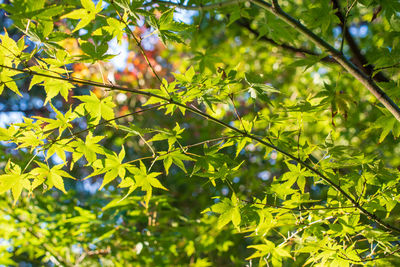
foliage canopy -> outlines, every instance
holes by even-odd
[[[186,1],[86,0],[59,1],[37,0],[2,1],[1,24],[5,27],[0,39],[0,112],[7,114],[20,108],[20,117],[0,129],[2,173],[0,177],[1,208],[0,213],[0,265],[15,265],[25,262],[33,265],[90,266],[170,266],[176,264],[186,266],[347,266],[361,264],[369,266],[398,266],[400,251],[400,171],[400,147],[396,138],[400,136],[400,85],[400,2],[395,0],[314,0],[292,1],[237,0],[233,1],[191,0]]]

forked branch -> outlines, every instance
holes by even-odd
[[[372,78],[368,76],[343,55],[342,53],[320,37],[314,33],[300,22],[282,10],[277,0],[272,1],[273,5],[261,0],[251,0],[249,1],[273,14],[311,41],[320,48],[331,56],[349,73],[366,87],[392,114],[400,122],[400,109],[388,95],[374,82]]]

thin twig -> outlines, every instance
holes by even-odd
[[[350,258],[346,255],[344,253],[338,254],[339,257],[346,260],[357,263],[362,263],[367,262],[374,261],[382,259],[385,259],[389,257],[394,255],[395,253],[400,252],[400,248],[386,254],[380,254],[376,256],[373,257],[375,258],[362,258],[359,260],[355,260]]]
[[[383,67],[375,68],[375,71],[387,69],[392,68],[400,67],[400,62],[396,63],[392,65]]]
[[[80,131],[73,133],[64,137],[62,137],[52,140],[48,140],[51,141],[47,144],[45,145],[51,145],[57,142],[71,137],[75,137],[78,135],[88,131],[97,127],[111,122],[117,120],[134,115],[140,113],[141,113],[159,108],[160,107],[167,105],[168,104],[158,104],[160,105],[156,105],[149,108],[138,110],[134,112],[130,113],[110,119],[89,127]]]
[[[117,7],[113,1],[111,3],[114,8],[116,12],[119,17],[119,20],[125,24],[127,30],[134,40],[139,49],[147,64],[150,68],[152,72],[160,83],[160,87],[163,88],[166,93],[171,97],[170,94],[167,89],[164,85],[161,78],[159,76],[155,70],[153,66],[150,62],[141,44],[141,41],[138,39],[130,28],[128,24],[123,18],[119,12]]]
[[[202,11],[213,10],[217,9],[234,5],[238,5],[238,4],[246,2],[248,0],[237,0],[225,1],[213,4],[203,5],[194,6],[190,6],[178,3],[171,2],[158,0],[153,0],[141,6],[143,7],[147,7],[156,5],[164,5],[172,7],[176,7],[181,8],[187,10],[193,10]]]
[[[272,39],[269,38],[264,35],[260,36],[260,34],[257,30],[253,29],[249,23],[249,22],[244,19],[241,19],[236,21],[236,25],[237,24],[246,29],[250,32],[256,35],[260,41],[263,41],[271,44],[274,46],[290,52],[296,53],[296,55],[299,55],[303,57],[311,56],[320,57],[321,55],[313,51],[303,47],[295,47],[290,45],[286,43],[278,43]],[[328,56],[321,59],[322,62],[331,63],[338,63],[332,58]]]
[[[237,110],[236,106],[234,102],[234,98],[232,94],[230,94],[229,97],[232,103],[236,117],[237,117],[243,129],[243,130],[247,132],[247,131],[239,114]]]
[[[207,140],[192,144],[173,149],[166,152],[162,151],[162,152],[155,151],[155,155],[149,156],[144,157],[129,161],[124,164],[129,164],[135,162],[146,159],[154,159],[154,158],[158,159],[159,157],[164,156],[177,151],[181,150],[183,153],[194,156],[196,154],[188,153],[186,149],[190,148],[213,142],[219,141],[236,138],[240,137],[242,136],[238,136],[234,135],[235,136],[226,136],[218,138],[212,139]]]
[[[241,201],[249,204],[260,205],[266,206],[279,209],[282,209],[294,211],[308,211],[317,210],[315,211],[324,210],[331,210],[350,209],[354,209],[357,208],[353,206],[335,207],[330,207],[312,208],[301,208],[303,207],[297,208],[290,208],[278,205],[266,203],[258,202],[254,202],[246,200],[241,200]]]
[[[318,223],[320,223],[324,221],[329,220],[334,218],[334,216],[329,216],[329,217],[317,220],[310,223],[301,228],[294,232],[287,238],[285,238],[285,240],[276,247],[283,247],[284,245],[298,234],[303,231],[315,224]]]
[[[354,0],[350,7],[347,7],[346,13],[342,22],[342,39],[340,49],[341,53],[343,51],[344,41],[346,37],[346,33],[348,30],[346,25],[349,14],[351,10],[354,6],[357,0]],[[340,10],[336,11],[339,12],[340,12]]]

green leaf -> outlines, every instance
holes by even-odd
[[[33,117],[35,118],[42,122],[46,124],[43,129],[44,132],[51,131],[57,128],[59,132],[58,138],[60,138],[62,134],[66,129],[71,128],[72,128],[72,126],[71,122],[75,119],[77,118],[77,114],[73,113],[71,109],[71,107],[64,115],[51,104],[52,109],[54,110],[57,115],[56,114],[56,119],[52,119],[43,117],[35,116]]]
[[[3,68],[0,68],[1,72],[0,73],[0,93],[1,95],[5,87],[9,89],[15,93],[20,96],[22,96],[22,95],[19,91],[18,87],[15,81],[14,75],[18,74],[18,72],[11,70]]]
[[[11,189],[14,200],[13,204],[15,205],[19,198],[21,194],[23,189],[31,190],[31,184],[29,180],[29,174],[21,174],[21,168],[17,165],[8,160],[5,170],[5,174],[0,175],[0,195]]]
[[[81,0],[81,3],[84,8],[90,11],[95,11],[95,6],[93,2],[91,1],[93,0]],[[99,3],[101,4],[101,0]]]
[[[97,158],[96,154],[103,154],[104,156],[105,152],[104,147],[103,147],[97,143],[104,139],[104,136],[93,136],[92,132],[88,132],[84,143],[81,139],[71,142],[71,147],[75,148],[75,151],[73,153],[73,161],[76,162],[84,155],[89,164],[94,162]]]
[[[169,169],[172,164],[173,163],[186,173],[186,169],[184,164],[183,161],[193,161],[193,159],[189,156],[177,150],[169,153],[168,152],[160,153],[160,155],[157,160],[163,160],[164,167],[166,172],[167,176],[169,172]]]
[[[168,40],[169,41],[175,41],[173,42],[183,43],[183,42],[182,38],[178,35],[174,33],[184,31],[190,29],[190,26],[187,25],[183,23],[177,22],[173,20],[174,9],[169,9],[162,13],[160,19],[157,21],[154,16],[150,16],[150,22],[149,20],[150,25],[156,29],[163,43],[166,44]]]
[[[36,162],[39,166],[31,171],[30,174],[34,175],[35,176],[36,184],[34,181],[36,187],[45,181],[48,187],[48,189],[50,189],[54,186],[55,187],[64,193],[67,193],[65,189],[64,184],[63,177],[67,178],[74,179],[71,175],[61,169],[64,165],[65,164],[56,165],[51,168],[45,164],[36,161]]]
[[[7,57],[3,59],[7,65],[11,60],[11,59],[15,59],[18,55],[19,56],[22,51],[20,49],[17,44],[13,39],[9,37],[7,30],[5,30],[4,35],[0,35],[1,44],[0,49],[1,54],[2,54]]]
[[[22,133],[22,135],[18,136],[17,141],[18,144],[19,142],[18,148],[24,148],[31,147],[31,151],[32,150],[40,146],[44,143],[42,139],[43,138],[43,134],[42,133],[38,133],[31,130],[27,130]]]
[[[384,114],[386,115],[380,117],[374,124],[374,128],[381,128],[382,130],[378,142],[381,143],[383,142],[390,132],[392,132],[394,136],[394,137],[398,137],[400,134],[400,132],[396,132],[396,135],[394,131],[393,131],[395,128],[395,124],[398,128],[399,126],[399,122],[397,122],[395,118],[390,114]]]
[[[76,87],[71,83],[67,81],[63,80],[45,77],[38,75],[33,75],[29,88],[30,91],[31,87],[36,84],[40,84],[43,82],[43,86],[45,90],[46,94],[45,105],[53,98],[59,94],[67,101],[70,90]],[[62,73],[66,70],[54,67],[47,70],[44,70],[37,66],[33,66],[31,70],[42,74],[49,75],[49,71],[53,75],[57,77],[62,77],[56,73]]]
[[[281,257],[287,257],[292,258],[291,254],[287,251],[284,249],[280,247],[275,247],[274,250],[275,253]]]
[[[63,19],[63,18],[80,19],[85,16],[86,16],[87,12],[85,9],[77,9],[79,10],[74,10],[71,12],[67,14],[62,16],[61,18]]]
[[[114,112],[113,108],[116,106],[112,99],[111,95],[103,99],[98,99],[96,95],[92,92],[90,92],[90,96],[76,96],[74,97],[84,102],[79,106],[77,108],[78,111],[83,108],[90,115],[93,120],[92,123],[97,125],[102,117],[105,120],[111,120],[115,118]],[[110,124],[116,125],[115,121],[111,121]]]
[[[43,85],[46,92],[46,95],[45,104],[51,100],[53,98],[59,94],[67,101],[68,97],[69,91],[75,87],[74,85],[68,82],[60,80],[50,79],[46,79]]]
[[[249,138],[240,138],[238,143],[237,144],[236,153],[235,157],[237,157],[239,154],[250,140]]]
[[[104,170],[101,172],[105,172],[105,175],[102,183],[99,189],[100,190],[107,184],[114,180],[115,179],[119,176],[122,180],[125,178],[126,173],[126,169],[130,167],[130,165],[124,164],[122,163],[125,157],[125,150],[123,145],[122,148],[119,154],[117,156],[117,154],[113,152],[112,154],[108,153],[104,154],[106,155]]]
[[[160,175],[161,173],[156,172],[148,173],[145,166],[141,160],[140,163],[140,167],[134,175],[135,185],[135,186],[140,187],[142,191],[146,191],[147,193],[146,198],[146,202],[147,204],[152,195],[152,188],[154,187],[159,188],[164,190],[168,190],[168,189],[164,187],[156,177]]]
[[[81,3],[84,8],[82,9],[74,10],[69,13],[64,15],[61,17],[62,19],[66,18],[75,19],[75,20],[80,19],[79,23],[77,25],[74,29],[73,32],[75,32],[83,28],[96,18],[96,16],[102,9],[102,0],[98,1],[97,5],[95,6],[93,2],[90,0],[81,0]]]
[[[109,34],[113,37],[116,37],[118,41],[119,44],[121,44],[123,35],[124,34],[125,24],[122,22],[114,18],[107,18],[107,22],[108,26],[104,26],[100,28],[93,32],[93,35],[98,35],[100,36],[104,34],[103,31],[107,32]]]
[[[47,151],[46,155],[46,159],[48,159],[55,154],[65,163],[67,159],[66,157],[66,153],[68,152],[72,152],[74,151],[72,147],[68,144],[70,141],[70,139],[62,139],[50,145],[50,146]]]
[[[255,258],[259,258],[263,257],[272,252],[275,248],[275,244],[270,241],[266,240],[263,241],[267,244],[263,244],[253,245],[247,246],[247,248],[253,248],[257,251],[247,258],[245,259],[248,260]]]
[[[237,202],[235,194],[233,194],[232,197],[233,201],[226,198],[224,199],[220,202],[216,204],[215,204],[208,209],[203,212],[210,211],[220,214],[217,227],[220,229],[230,222],[232,221],[233,225],[236,227],[240,226],[241,221],[240,208],[238,203]]]

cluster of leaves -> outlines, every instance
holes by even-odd
[[[397,266],[398,258],[400,160],[395,156],[399,149],[396,139],[400,134],[400,123],[352,76],[342,71],[338,64],[353,56],[359,71],[383,82],[378,83],[396,103],[400,97],[395,80],[399,78],[398,51],[398,5],[380,1],[355,1],[351,5],[335,0],[336,10],[329,1],[286,3],[284,9],[295,17],[303,18],[304,25],[288,15],[282,16],[277,1],[272,4],[259,0],[197,4],[196,0],[181,4],[160,1],[150,2],[122,0],[106,1],[80,0],[57,5],[49,1],[18,0],[2,6],[24,37],[16,41],[6,31],[0,38],[0,90],[11,98],[42,90],[44,97],[43,103],[52,113],[48,116],[31,116],[0,130],[0,142],[20,153],[18,157],[3,154],[4,174],[0,174],[0,191],[4,196],[1,212],[5,246],[0,248],[1,263],[12,265],[19,262],[59,264],[69,266],[83,264],[118,265],[167,265],[178,264],[198,266],[251,264],[256,258],[259,265],[291,265],[348,266],[355,264]],[[160,87],[139,89],[107,82],[74,78],[71,65],[85,63],[99,66],[115,56],[108,53],[109,41],[115,38],[119,43],[130,38]],[[168,47],[169,60],[177,62],[172,79],[160,77],[143,47],[146,37],[137,35],[133,28],[144,24]],[[198,10],[189,26],[173,18],[179,8]],[[334,44],[342,56],[319,54],[319,39]],[[121,94],[136,100],[127,107],[133,111],[119,115],[118,98]],[[76,56],[61,45],[69,36],[78,42],[82,53]],[[76,184],[98,187],[98,193],[82,192],[89,200],[79,196]],[[357,36],[350,30],[369,21],[367,37]],[[314,43],[307,41],[311,31],[319,35]],[[390,47],[390,53],[384,54],[385,47]]]

